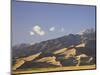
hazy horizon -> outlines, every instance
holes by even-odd
[[[12,43],[13,45],[18,44],[25,43],[38,42],[59,37],[70,34],[71,33],[73,34],[78,33],[83,30],[86,29],[94,28],[95,30],[95,23],[96,25],[95,16],[96,12],[95,11],[95,6],[76,5],[54,4],[41,3],[19,2],[13,1],[12,4]]]

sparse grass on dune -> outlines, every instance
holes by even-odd
[[[24,64],[24,63],[28,61],[32,61],[33,60],[41,54],[41,51],[40,53],[34,54],[27,57],[20,58],[16,60],[16,62],[13,67],[13,70],[15,70]]]
[[[23,58],[23,60],[28,61],[32,61],[33,60],[41,54],[41,51],[40,53],[34,54],[27,57]]]
[[[63,49],[58,50],[52,53],[54,54],[58,54],[63,52],[67,50],[67,48],[63,48]]]
[[[74,46],[78,48],[81,47],[85,47],[85,43],[81,43],[81,44]]]
[[[62,66],[59,61],[56,61],[56,57],[54,56],[50,57],[45,57],[35,61],[38,62],[44,62],[49,63],[53,65],[55,65]]]
[[[65,67],[67,66],[63,67],[56,67],[52,68],[54,67],[44,68],[38,68],[24,69],[12,71],[12,74],[17,74],[30,73],[43,72],[57,71],[63,71],[67,70],[65,71],[76,70],[82,70],[95,69],[97,67],[94,65],[88,65],[84,66],[69,66]]]

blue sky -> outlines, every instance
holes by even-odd
[[[38,42],[42,41],[59,37],[70,34],[71,33],[78,33],[83,30],[86,29],[91,28],[95,28],[95,6],[87,6],[81,5],[83,6],[78,5],[56,4],[38,3],[24,2],[17,2],[13,1],[12,4],[12,43],[13,45],[23,43],[27,43]]]

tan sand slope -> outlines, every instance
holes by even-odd
[[[85,66],[72,66],[66,67],[62,67],[48,68],[36,68],[23,70],[18,70],[12,71],[12,74],[16,74],[29,73],[33,73],[40,72],[44,72],[57,71],[63,71],[67,70],[65,71],[76,70],[82,70],[95,69],[97,67],[94,65],[89,65]]]

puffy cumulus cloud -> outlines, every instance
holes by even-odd
[[[37,31],[35,32],[41,31],[41,27],[37,25],[33,27],[33,31]]]
[[[55,29],[55,27],[52,27],[48,30],[50,31],[54,31]]]
[[[30,31],[30,35],[32,35],[36,34],[41,36],[45,35],[45,31],[43,31],[41,27],[37,25],[33,27],[31,33]]]
[[[38,35],[42,35],[41,36],[46,34],[44,33],[46,32],[42,31],[38,33],[40,34]]]
[[[37,25],[33,27],[33,31],[37,34],[41,36],[45,34],[45,33],[40,26]]]
[[[30,32],[31,37],[33,35],[35,35],[35,33],[31,31]]]

